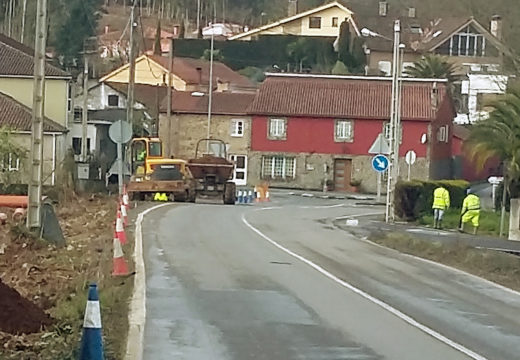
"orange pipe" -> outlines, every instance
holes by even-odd
[[[27,208],[28,202],[28,196],[6,195],[0,195],[0,207],[19,208]]]

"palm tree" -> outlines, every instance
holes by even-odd
[[[497,157],[503,161],[504,183],[504,188],[502,206],[501,227],[501,234],[505,215],[505,206],[506,192],[508,191],[513,198],[519,195],[512,185],[520,179],[520,87],[516,86],[508,89],[505,94],[489,104],[491,111],[488,118],[477,123],[472,128],[469,137],[464,143],[464,149],[470,156],[470,158],[475,160],[478,167],[482,168],[487,160],[493,157]]]
[[[426,54],[421,59],[416,61],[413,65],[407,66],[404,70],[404,75],[417,78],[445,78],[452,84],[460,78],[456,74],[458,69],[456,65],[450,62],[445,58],[439,55],[431,54]]]

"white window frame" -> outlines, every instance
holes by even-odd
[[[309,29],[321,29],[322,27],[322,17],[318,16],[310,16],[309,19]],[[319,22],[319,26],[315,27],[311,26],[312,23],[312,19],[317,19]]]
[[[335,28],[339,27],[339,18],[337,17],[332,17],[331,23],[331,27]]]
[[[15,156],[11,153],[8,154],[8,160],[6,165],[4,160],[3,158],[1,164],[2,166],[2,170],[11,172],[12,171],[19,171],[20,169],[20,158]],[[15,165],[12,165],[14,161]]]
[[[284,139],[286,138],[287,130],[287,119],[283,118],[270,118],[268,124],[268,137],[272,139]]]
[[[383,125],[383,130],[382,130],[384,138],[388,140],[390,140],[391,134],[391,123],[389,122],[385,122]]]
[[[442,142],[447,143],[449,142],[449,125],[446,125],[439,127],[437,136],[438,142]]]
[[[352,142],[354,138],[354,124],[353,120],[340,119],[335,120],[334,133],[334,138],[336,142]]]
[[[230,135],[233,137],[243,137],[244,135],[245,125],[245,121],[242,119],[232,119],[231,122],[231,131]]]
[[[271,156],[262,156],[262,161],[261,178],[281,179],[285,179],[290,178],[294,179],[296,176],[296,157],[288,157],[281,155],[275,155]],[[281,162],[280,173],[278,176],[276,169],[276,163]],[[292,173],[288,173],[287,169],[292,169]],[[267,160],[269,160],[269,165],[266,164]],[[265,169],[267,165],[269,168]],[[267,171],[270,174],[266,174]],[[292,161],[292,167],[291,163]]]

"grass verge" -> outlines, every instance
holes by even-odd
[[[500,231],[500,212],[481,210],[480,219],[480,224],[478,230],[479,234],[498,236]],[[460,209],[450,209],[445,212],[442,224],[444,229],[456,229],[459,227],[460,215]],[[433,225],[433,214],[427,214],[419,218],[417,222],[422,225]],[[509,213],[506,213],[505,224],[505,233],[508,234]],[[466,231],[472,231],[471,227],[468,224]]]
[[[371,235],[370,240],[386,247],[391,248],[403,253],[412,255],[450,266],[489,280],[515,290],[520,291],[520,257],[514,255],[493,251],[476,249],[457,242],[450,244],[445,244],[438,242],[432,242],[415,238],[407,234],[399,233],[380,233]]]

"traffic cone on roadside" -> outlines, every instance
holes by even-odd
[[[119,240],[121,244],[126,244],[127,242],[126,234],[124,228],[123,221],[121,215],[121,211],[119,210],[117,211],[116,228],[116,236],[118,240]]]
[[[120,209],[123,221],[123,225],[126,226],[128,225],[128,221],[127,208],[122,201],[118,204],[120,205]]]
[[[104,358],[103,350],[101,318],[100,309],[99,298],[96,284],[92,284],[89,286],[88,299],[84,316],[83,331],[79,360],[103,360]]]
[[[122,199],[123,205],[126,207],[127,211],[130,207],[129,198],[129,196],[126,189],[126,185],[123,185],[123,190]]]
[[[117,237],[114,237],[113,242],[113,269],[112,276],[124,276],[128,275],[128,266],[124,256],[120,241]]]

